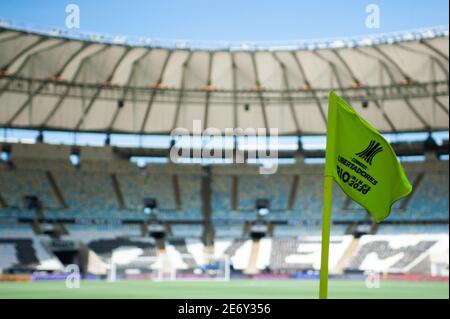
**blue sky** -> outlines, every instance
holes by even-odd
[[[270,1],[264,0],[228,0],[224,1],[204,0],[174,0],[158,1],[130,0],[124,1],[88,0],[37,0],[33,1],[15,0],[0,2],[0,18],[9,19],[14,22],[25,23],[45,27],[54,27],[65,28],[65,6],[70,3],[78,4],[80,11],[80,31],[92,31],[112,34],[144,36],[159,38],[198,40],[256,41],[269,40],[291,40],[347,36],[386,32],[448,24],[449,16],[449,0],[348,0],[344,1],[320,0],[309,1],[291,0]],[[380,29],[368,29],[365,25],[366,14],[365,7],[372,2],[380,7]]]

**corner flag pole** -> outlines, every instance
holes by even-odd
[[[329,99],[326,143],[326,156],[324,180],[324,202],[323,206],[322,229],[321,259],[320,276],[320,280],[319,299],[326,299],[328,292],[328,262],[329,252],[330,230],[331,223],[332,201],[333,171],[334,167],[332,167],[333,160],[335,156],[336,122],[337,115],[336,112],[336,105],[331,91]]]
[[[324,176],[324,201],[322,223],[322,234],[321,257],[320,282],[319,299],[327,299],[328,287],[328,264],[329,250],[330,230],[331,218],[332,198],[332,194],[333,176]]]

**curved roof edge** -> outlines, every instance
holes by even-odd
[[[75,29],[47,28],[11,22],[10,20],[0,18],[0,28],[30,34],[96,43],[137,47],[194,50],[219,51],[254,51],[299,50],[310,50],[349,47],[347,48],[404,42],[441,37],[448,37],[449,33],[449,26],[447,25],[428,27],[402,31],[346,37],[339,37],[315,39],[282,41],[208,41],[198,40],[164,39],[139,36],[112,35],[110,34],[78,31]]]

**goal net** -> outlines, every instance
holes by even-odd
[[[179,254],[175,257],[168,254],[159,254],[156,256],[135,256],[134,258],[126,260],[113,252],[110,262],[108,274],[108,281],[114,281],[121,279],[144,279],[158,281],[191,280],[215,280],[228,281],[230,278],[230,261],[229,256],[224,255],[219,257],[210,255],[206,255],[200,260],[195,258],[190,254]]]

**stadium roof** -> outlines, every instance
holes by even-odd
[[[382,132],[396,132],[448,130],[449,122],[449,81],[449,47],[448,30],[435,30],[343,40],[304,42],[296,46],[250,46],[219,48],[174,47],[121,41],[108,41],[100,37],[73,37],[56,32],[47,33],[0,26],[0,127],[93,132],[153,134],[169,134],[173,128],[180,127],[192,130],[194,120],[202,120],[202,127],[233,128],[278,128],[280,134],[316,135],[325,134],[328,91],[334,90],[349,101],[357,111]]]

